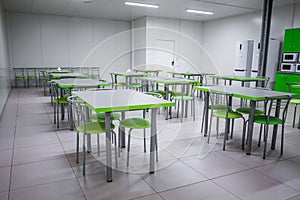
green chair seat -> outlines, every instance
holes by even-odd
[[[213,116],[220,118],[224,118],[225,120],[226,116],[226,110],[218,110],[214,112],[213,111]],[[243,118],[242,114],[235,112],[230,112],[229,110],[228,115],[228,119],[232,119]]]
[[[237,108],[236,111],[243,114],[246,114],[250,115],[251,109],[250,107],[240,107],[242,108]],[[260,115],[264,114],[264,111],[257,109],[255,109],[255,115]]]
[[[143,86],[142,84],[138,83],[132,83],[127,85],[129,86],[127,87],[134,88],[139,88]]]
[[[114,87],[119,86],[125,86],[127,84],[123,83],[119,82],[121,83],[112,83],[112,86],[116,86]]]
[[[290,103],[293,104],[300,104],[300,99],[294,99],[290,100]]]
[[[162,96],[166,96],[166,92],[162,90],[151,90],[148,92],[158,93],[162,95]]]
[[[183,92],[173,91],[175,90],[170,90],[169,93],[170,94],[173,96],[180,96],[185,95],[181,93]]]
[[[97,113],[92,115],[91,114],[91,119],[93,120],[97,120],[101,122],[104,122],[105,120],[105,113]],[[110,115],[110,119],[111,121],[118,120],[121,118],[121,115],[117,113],[111,113]]]
[[[254,122],[256,123],[263,124],[267,124],[267,119],[268,117],[264,115],[258,115],[254,117]],[[268,124],[274,125],[278,124],[282,124],[283,122],[284,121],[280,119],[280,118],[272,116],[269,117],[269,122]]]
[[[142,129],[149,128],[151,126],[151,122],[149,120],[142,118],[130,118],[123,120],[120,122],[120,126],[127,128],[138,129]]]
[[[28,78],[37,78],[37,75],[29,75]]]
[[[18,76],[15,76],[15,78],[26,78],[26,76],[20,76],[22,75]]]
[[[212,104],[214,105],[210,105],[209,104],[208,109],[217,110],[226,110],[226,108],[227,106],[223,104]],[[228,110],[232,110],[232,107],[230,106],[229,105]]]
[[[58,98],[58,103],[61,104],[67,104],[68,102],[67,98],[68,98],[69,95],[65,94],[67,95],[65,95],[62,97]],[[53,99],[53,102],[56,103],[57,103],[57,99]]]
[[[193,100],[193,97],[191,96],[174,96],[173,99],[176,100],[183,100],[184,101]]]
[[[105,123],[101,122],[103,123],[95,122],[89,122],[87,123],[86,124],[86,128],[85,133],[88,134],[94,134],[105,133],[106,131],[105,127]],[[77,131],[82,132],[84,132],[84,127],[85,126],[81,125],[77,127]],[[112,131],[115,127],[115,125],[113,124],[111,124],[111,129]]]

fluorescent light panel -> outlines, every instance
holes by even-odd
[[[186,12],[200,14],[211,15],[215,14],[213,12],[207,11],[198,10],[190,9],[186,9]]]
[[[126,0],[125,5],[137,6],[144,7],[153,8],[157,8],[160,6],[157,4],[148,4],[144,3],[132,2],[127,1]]]

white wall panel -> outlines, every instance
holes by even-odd
[[[84,18],[79,18],[71,17],[69,18],[68,19],[68,27],[69,49],[69,65],[74,66],[79,65],[88,57],[90,52],[94,46],[93,43],[93,38],[92,19]]]
[[[261,17],[261,12],[257,12],[244,15],[236,16],[223,19],[204,22],[203,27],[203,45],[213,59],[217,66],[219,74],[233,74],[234,70],[235,49],[235,45],[236,41],[241,40],[253,39],[258,41],[260,37]],[[300,27],[300,24],[297,25],[300,14],[300,7],[297,3],[295,13],[295,17],[292,13],[292,6],[287,6],[275,8],[273,10],[270,37],[283,41],[284,33],[284,29],[292,27],[292,18],[294,17],[294,23],[294,27]]]
[[[5,25],[5,16],[2,7],[1,2],[0,5],[0,95],[0,116],[2,112],[9,94],[10,88],[10,73],[8,56],[7,41]]]
[[[69,65],[68,44],[67,18],[65,17],[57,16],[43,15],[40,17],[41,27],[41,38],[42,60],[42,65],[47,66],[65,65]]]
[[[14,13],[9,16],[11,40],[11,44],[13,61],[13,66],[36,66],[41,65],[42,61],[41,54],[41,45],[40,40],[41,42],[39,15],[20,14],[18,13]]]

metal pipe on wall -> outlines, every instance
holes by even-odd
[[[273,0],[263,0],[263,9],[262,18],[261,35],[260,40],[261,48],[259,57],[258,70],[258,75],[261,76],[265,76],[266,74],[267,63],[268,53],[269,40],[270,36],[270,31],[272,14]]]

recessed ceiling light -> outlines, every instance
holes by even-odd
[[[188,9],[186,9],[186,12],[200,14],[211,15],[215,14],[213,12],[200,10]]]
[[[127,1],[126,0],[125,5],[137,6],[144,7],[153,8],[157,8],[160,6],[157,4],[150,4],[146,3],[132,2]]]

